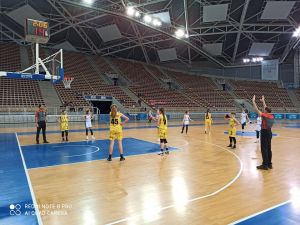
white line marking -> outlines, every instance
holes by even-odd
[[[103,159],[97,159],[86,161],[70,163],[58,164],[57,165],[45,166],[33,168],[29,168],[28,170],[32,170],[48,168],[62,166],[78,164],[84,163],[88,163],[96,161],[104,161],[107,159],[105,158]],[[161,151],[159,150],[155,152],[141,154],[133,155],[129,155],[127,156],[125,155],[126,158],[130,157],[134,157],[146,155],[156,155]],[[188,141],[187,143],[178,147],[170,146],[168,147],[171,148],[178,148],[174,150],[170,150],[170,154],[171,153],[174,151],[180,151],[184,150],[181,148],[184,147],[188,145]],[[154,143],[156,142],[153,142],[148,141],[146,142]],[[112,157],[115,158],[117,157]],[[146,141],[145,139],[144,141]],[[84,146],[83,144],[82,146]]]
[[[83,147],[87,147],[96,148],[96,150],[95,151],[82,154],[75,155],[65,156],[63,156],[69,158],[73,157],[77,157],[85,155],[93,154],[99,151],[100,149],[99,147],[90,145],[63,145],[61,146],[54,146],[51,148],[61,148],[70,146],[75,147],[73,146],[79,147],[77,146]]]
[[[36,215],[38,222],[39,225],[43,225],[43,224],[39,210],[39,208],[35,206],[38,206],[33,189],[30,178],[28,172],[27,168],[22,151],[18,137],[16,131],[15,134],[17,140],[18,146],[22,161],[26,176],[30,191],[36,213]]]
[[[272,207],[256,213],[249,216],[241,219],[232,223],[228,224],[229,225],[234,225],[238,223],[242,222],[249,219],[261,214],[262,214],[273,209],[289,203],[291,202],[291,200],[287,200],[289,201],[286,201],[282,203],[276,205]]]
[[[240,158],[233,152],[221,146],[207,142],[203,141],[198,141],[200,142],[215,146],[218,148],[222,149],[231,154],[239,161],[240,167],[238,174],[228,183],[219,189],[209,194],[202,196],[197,197],[192,199],[187,200],[186,205],[189,203],[196,201],[213,196],[221,192],[227,188],[235,182],[240,176],[243,170],[243,164]],[[131,216],[115,221],[105,224],[107,225],[111,225],[118,224],[124,222],[126,222],[135,218],[142,217],[142,214],[138,214]],[[158,213],[168,209],[173,208],[177,206],[176,204],[171,204],[171,205],[159,208],[155,210]]]

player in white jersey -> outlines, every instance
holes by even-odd
[[[256,122],[256,130],[255,128],[256,132],[256,136],[257,140],[254,142],[257,143],[259,142],[261,127],[262,123],[262,119],[261,116],[258,115]]]
[[[88,140],[89,139],[88,134],[88,130],[90,130],[91,136],[93,141],[94,139],[95,141],[95,138],[93,134],[92,126],[92,122],[93,116],[90,111],[89,108],[86,112],[86,115],[84,117],[85,121],[86,133],[86,140]]]
[[[185,128],[186,130],[186,135],[188,131],[189,122],[191,121],[190,115],[189,117],[189,113],[190,112],[186,111],[183,117],[183,124],[181,133],[185,132],[184,131]]]
[[[247,123],[247,121],[250,122],[250,120],[247,113],[246,113],[244,109],[243,108],[241,115],[241,121],[242,129],[242,133],[244,133],[244,129]]]
[[[152,120],[154,120],[154,118],[152,114],[152,112],[153,111],[149,110],[148,115],[148,123],[151,123]]]

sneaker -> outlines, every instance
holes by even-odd
[[[67,143],[69,141],[67,137],[66,140]]]
[[[236,145],[234,145],[233,144],[232,149],[235,149],[236,147]]]
[[[108,156],[107,161],[112,161],[112,159],[113,158],[109,157]]]
[[[95,140],[95,138],[96,137],[92,136],[92,140]]]
[[[37,141],[36,144],[39,144],[39,141]]]
[[[163,156],[164,154],[164,152],[159,152],[161,153],[157,154]]]
[[[232,147],[232,144],[231,144],[226,147]]]
[[[64,140],[66,139],[62,138],[62,142],[66,141]]]
[[[124,157],[120,157],[120,161],[124,161],[126,159]]]
[[[47,141],[47,140],[43,142],[45,143],[50,143]]]
[[[165,154],[169,155],[169,151],[167,150],[166,149]]]
[[[260,141],[258,140],[257,140],[253,143],[258,143]]]
[[[262,170],[268,170],[268,167],[264,165],[259,165],[261,166],[257,166],[256,168]]]
[[[86,140],[89,140],[89,138],[90,137],[86,136]]]
[[[268,165],[268,169],[273,169],[272,163],[271,165]]]

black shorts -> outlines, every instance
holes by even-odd
[[[160,139],[160,141],[161,145],[162,143],[167,144],[168,143],[166,139]]]

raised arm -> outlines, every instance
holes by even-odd
[[[255,101],[256,100],[256,96],[254,94],[252,101],[254,109],[258,114],[260,117],[262,114],[262,113],[258,108]]]
[[[267,106],[265,102],[265,97],[263,95],[262,98],[260,100],[263,104],[264,110]]]

